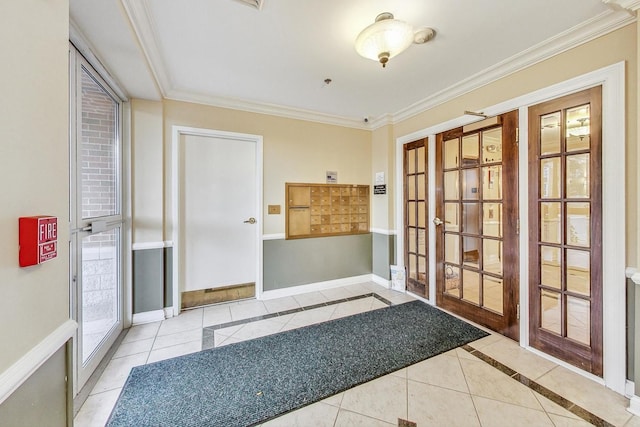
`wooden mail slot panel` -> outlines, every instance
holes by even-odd
[[[366,233],[369,233],[369,216],[370,190],[368,185],[285,183],[285,192],[287,205],[285,211],[285,234],[287,239]]]

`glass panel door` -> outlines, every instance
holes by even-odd
[[[426,218],[428,210],[426,194],[427,182],[427,175],[426,171],[427,159],[426,138],[404,145],[404,160],[405,224],[404,235],[405,247],[405,267],[407,274],[407,289],[412,292],[428,299],[429,295],[427,264],[427,235]]]
[[[102,359],[122,329],[122,276],[122,228],[123,224],[121,212],[122,153],[120,131],[120,102],[106,84],[80,55],[71,50],[71,91],[70,98],[72,123],[70,137],[71,176],[70,195],[71,250],[72,316],[78,323],[78,330],[74,345],[74,363],[75,367],[74,394],[79,391]]]
[[[437,253],[436,292],[438,305],[516,339],[518,335],[517,308],[518,299],[517,182],[517,144],[515,140],[515,131],[517,123],[517,111],[502,116],[489,127],[466,132],[461,128],[437,135],[436,146],[437,159],[436,186],[437,201],[436,208],[436,245]]]
[[[596,375],[602,376],[601,219],[601,153],[600,132],[601,124],[600,87],[531,107],[529,111],[530,131],[529,163],[530,201],[530,299],[531,309],[530,342],[532,346],[562,359]]]

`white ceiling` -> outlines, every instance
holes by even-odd
[[[265,0],[261,11],[234,0],[70,0],[71,21],[93,52],[129,97],[149,99],[171,98],[282,115],[314,118],[320,121],[362,124],[366,116],[371,122],[402,118],[442,101],[444,92],[460,93],[561,51],[576,43],[592,39],[635,19],[623,10],[610,7],[601,0],[324,0]],[[412,45],[407,51],[392,59],[384,70],[378,63],[359,56],[354,49],[354,38],[380,13],[387,11],[416,27],[432,27],[436,32],[435,39],[424,45]],[[333,79],[329,85],[323,84],[326,78]]]

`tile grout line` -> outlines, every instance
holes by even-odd
[[[214,331],[228,327],[241,325],[262,320],[266,320],[278,317],[319,308],[331,306],[346,302],[349,302],[372,297],[382,302],[388,306],[394,305],[392,302],[374,292],[370,292],[365,294],[333,300],[278,312],[248,318],[205,327],[202,328],[202,350],[214,348],[215,339],[212,333],[211,336],[205,335],[205,331]]]
[[[550,400],[554,403],[593,425],[604,427],[613,427],[613,425],[600,417],[592,413],[573,402],[563,397],[557,393],[532,380],[520,373],[510,368],[491,357],[474,348],[469,345],[463,345],[462,348],[482,361],[486,363],[527,387],[533,391]],[[543,407],[544,413],[549,413]]]

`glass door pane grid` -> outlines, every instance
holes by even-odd
[[[425,286],[425,295],[428,295],[426,266],[427,262],[426,225],[427,206],[426,201],[426,151],[423,140],[418,144],[414,143],[405,145],[405,252],[407,256],[407,279],[416,281]]]
[[[568,251],[578,254],[586,254],[588,258],[587,266],[591,264],[591,251],[590,240],[588,245],[570,244],[573,239],[568,217],[569,204],[586,204],[590,213],[591,197],[570,197],[568,187],[568,170],[567,157],[591,154],[590,146],[579,148],[573,148],[569,151],[568,141],[570,137],[567,129],[568,111],[579,107],[564,108],[556,112],[545,114],[541,120],[541,139],[545,129],[545,118],[556,114],[559,119],[557,125],[560,129],[560,143],[555,152],[543,152],[544,141],[540,141],[538,155],[539,190],[538,199],[538,216],[540,223],[538,234],[538,253],[540,257],[538,276],[540,280],[538,284],[541,305],[539,324],[546,331],[586,346],[590,346],[588,330],[579,337],[570,337],[571,322],[569,310],[570,304],[576,306],[582,305],[587,307],[587,313],[592,303],[590,292],[583,293],[568,289]],[[554,205],[559,207],[558,218],[559,232],[557,236],[561,241],[548,241],[554,239],[545,234],[545,220],[549,221],[547,208]],[[548,262],[543,255],[552,252],[559,254],[557,261],[559,273],[549,273],[554,269],[553,262]],[[547,166],[555,163],[559,168],[557,174],[551,178]],[[590,176],[590,165],[587,161],[587,177]],[[590,230],[590,217],[586,229]],[[552,184],[556,189],[548,190]],[[554,283],[558,278],[560,283]],[[587,188],[591,185],[587,181]]]
[[[453,155],[453,138],[446,141],[442,159],[445,188],[444,195],[445,206],[456,206],[461,218],[465,218],[465,210],[475,212],[476,224],[466,224],[464,219],[452,226],[445,213],[445,228],[444,237],[445,255],[444,272],[445,294],[501,315],[503,311],[502,302],[502,287],[499,292],[499,303],[486,304],[484,283],[485,279],[502,282],[502,274],[485,270],[483,252],[484,240],[502,243],[502,237],[486,236],[483,227],[482,214],[485,203],[502,203],[502,198],[484,198],[484,174],[480,172],[486,167],[502,166],[502,159],[486,159],[481,157],[480,152],[485,145],[483,140],[484,130],[456,138],[458,155]],[[464,187],[466,183],[465,174],[475,179],[476,187],[469,192]],[[456,244],[458,248],[452,248],[455,253],[453,260],[447,253],[447,242]],[[465,240],[471,241],[475,239],[475,250],[465,251]],[[468,153],[479,154],[477,159],[465,157],[465,147]],[[455,184],[455,191],[447,191],[447,185]],[[498,258],[502,262],[502,254]],[[462,163],[456,160],[462,158]],[[503,129],[498,127],[492,130]],[[449,180],[446,179],[449,171]]]

